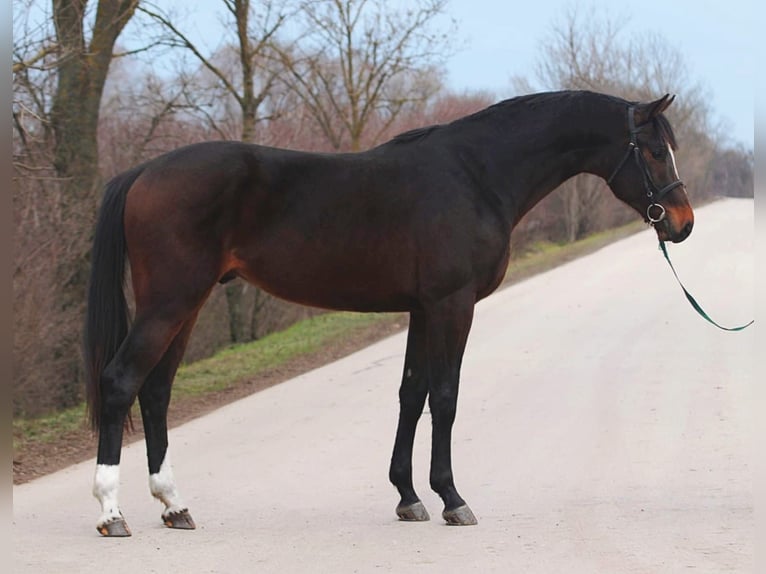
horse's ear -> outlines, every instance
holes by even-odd
[[[638,105],[635,113],[636,125],[641,125],[648,122],[655,117],[662,113],[671,105],[675,98],[675,95],[666,94],[662,97],[652,102]]]

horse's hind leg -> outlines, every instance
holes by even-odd
[[[390,468],[389,478],[399,492],[401,500],[395,511],[401,520],[410,521],[425,521],[430,519],[428,513],[414,490],[412,479],[412,462],[413,446],[417,423],[422,413],[428,390],[428,383],[425,370],[425,341],[424,318],[420,312],[411,312],[403,376],[399,393],[400,407],[399,420]]]
[[[121,514],[118,503],[119,469],[124,423],[129,410],[145,379],[159,361],[187,319],[189,314],[171,306],[160,312],[137,314],[136,320],[128,335],[113,359],[105,369],[101,378],[101,396],[98,451],[96,472],[92,494],[100,501],[102,512],[96,527],[103,536],[129,536],[130,532]]]
[[[183,355],[196,318],[196,312],[183,326],[160,361],[154,368],[141,388],[138,396],[144,428],[149,472],[150,493],[165,505],[161,518],[167,527],[183,529],[195,529],[195,524],[182,500],[176,486],[168,452],[167,413],[170,400],[172,383]]]

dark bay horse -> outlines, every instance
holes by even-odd
[[[411,458],[416,424],[428,399],[433,424],[430,484],[444,502],[443,517],[448,524],[475,525],[475,517],[455,487],[451,461],[451,429],[455,418],[461,362],[476,302],[496,290],[508,266],[510,231],[531,208],[566,179],[585,171],[605,178],[616,197],[631,206],[654,227],[660,240],[683,241],[691,232],[694,216],[673,159],[674,135],[663,112],[673,100],[667,96],[646,104],[590,92],[555,92],[513,98],[451,123],[410,131],[369,151],[352,154],[307,153],[234,142],[208,142],[177,149],[117,176],[108,183],[95,233],[85,338],[90,414],[99,438],[94,492],[103,510],[96,527],[105,537],[130,535],[118,505],[119,468],[124,422],[137,396],[144,425],[152,495],[164,503],[163,520],[171,528],[194,528],[194,523],[177,490],[169,461],[166,417],[173,380],[199,310],[216,284],[238,276],[286,300],[329,309],[410,313],[410,323],[400,392],[400,412],[389,477],[402,496],[396,512],[402,520],[426,521],[429,517],[413,487]],[[123,290],[126,257],[130,264],[136,309],[131,325]]]

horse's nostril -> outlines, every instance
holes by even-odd
[[[683,228],[680,235],[681,235],[681,240],[686,239],[690,234],[692,230],[693,226],[693,222],[688,222]]]

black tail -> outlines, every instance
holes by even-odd
[[[146,166],[141,165],[113,178],[106,186],[96,228],[91,259],[91,269],[84,336],[84,353],[86,372],[86,395],[89,418],[93,429],[97,431],[99,427],[101,394],[100,381],[103,370],[112,359],[127,335],[129,324],[128,309],[124,292],[126,253],[126,242],[124,232],[124,209],[128,190]]]

